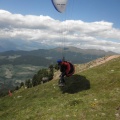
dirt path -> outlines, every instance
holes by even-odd
[[[101,58],[97,60],[96,59],[96,63],[95,66],[105,63],[108,61],[109,61],[116,58],[120,57],[120,55],[112,55],[114,56],[105,57]],[[93,66],[94,66],[94,65],[93,64]]]
[[[120,55],[111,55],[113,56],[108,56],[96,59],[96,60],[89,62],[84,64],[76,65],[76,73],[79,73],[80,72],[91,68],[105,63],[113,59],[120,57]]]

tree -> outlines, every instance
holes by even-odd
[[[51,65],[49,67],[51,73],[54,73],[54,67],[55,66]]]
[[[23,85],[24,87],[24,82],[21,82],[20,87],[20,89]]]
[[[16,85],[15,90],[19,90],[19,87],[17,86]]]
[[[57,70],[59,70],[59,67],[57,63],[55,66],[56,71]]]
[[[49,80],[52,80],[53,78],[53,73],[51,71],[48,76]]]
[[[37,78],[38,80],[37,75],[38,74],[35,74],[32,79],[32,85],[34,86],[38,85]]]
[[[36,86],[42,83],[40,82],[43,82],[43,79],[49,78],[47,79],[49,80],[53,79],[54,72],[54,68],[52,64],[51,66],[50,64],[49,69],[41,69],[37,72],[38,73],[34,75],[32,79],[32,85],[34,86]]]
[[[31,88],[32,87],[32,83],[31,83],[30,79],[29,79],[25,81],[25,86],[26,84],[27,88]]]

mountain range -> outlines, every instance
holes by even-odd
[[[63,59],[61,58],[65,57],[65,60],[70,61],[75,64],[79,64],[88,62],[95,59],[108,55],[113,55],[118,53],[110,52],[106,52],[102,50],[88,49],[82,49],[74,47],[67,47],[63,49],[64,48],[58,47],[57,48],[51,49],[41,49],[29,51],[18,50],[14,50],[2,52],[0,52],[0,65],[7,64],[19,65],[24,64],[29,64],[37,66],[49,66],[51,64],[55,64],[57,59]]]

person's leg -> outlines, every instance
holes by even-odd
[[[61,73],[59,83],[59,85],[63,86],[64,84],[65,86],[65,82],[64,78],[65,74],[63,73]]]

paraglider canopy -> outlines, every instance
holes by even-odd
[[[61,13],[65,11],[67,2],[69,0],[52,0],[52,2],[56,10]]]

